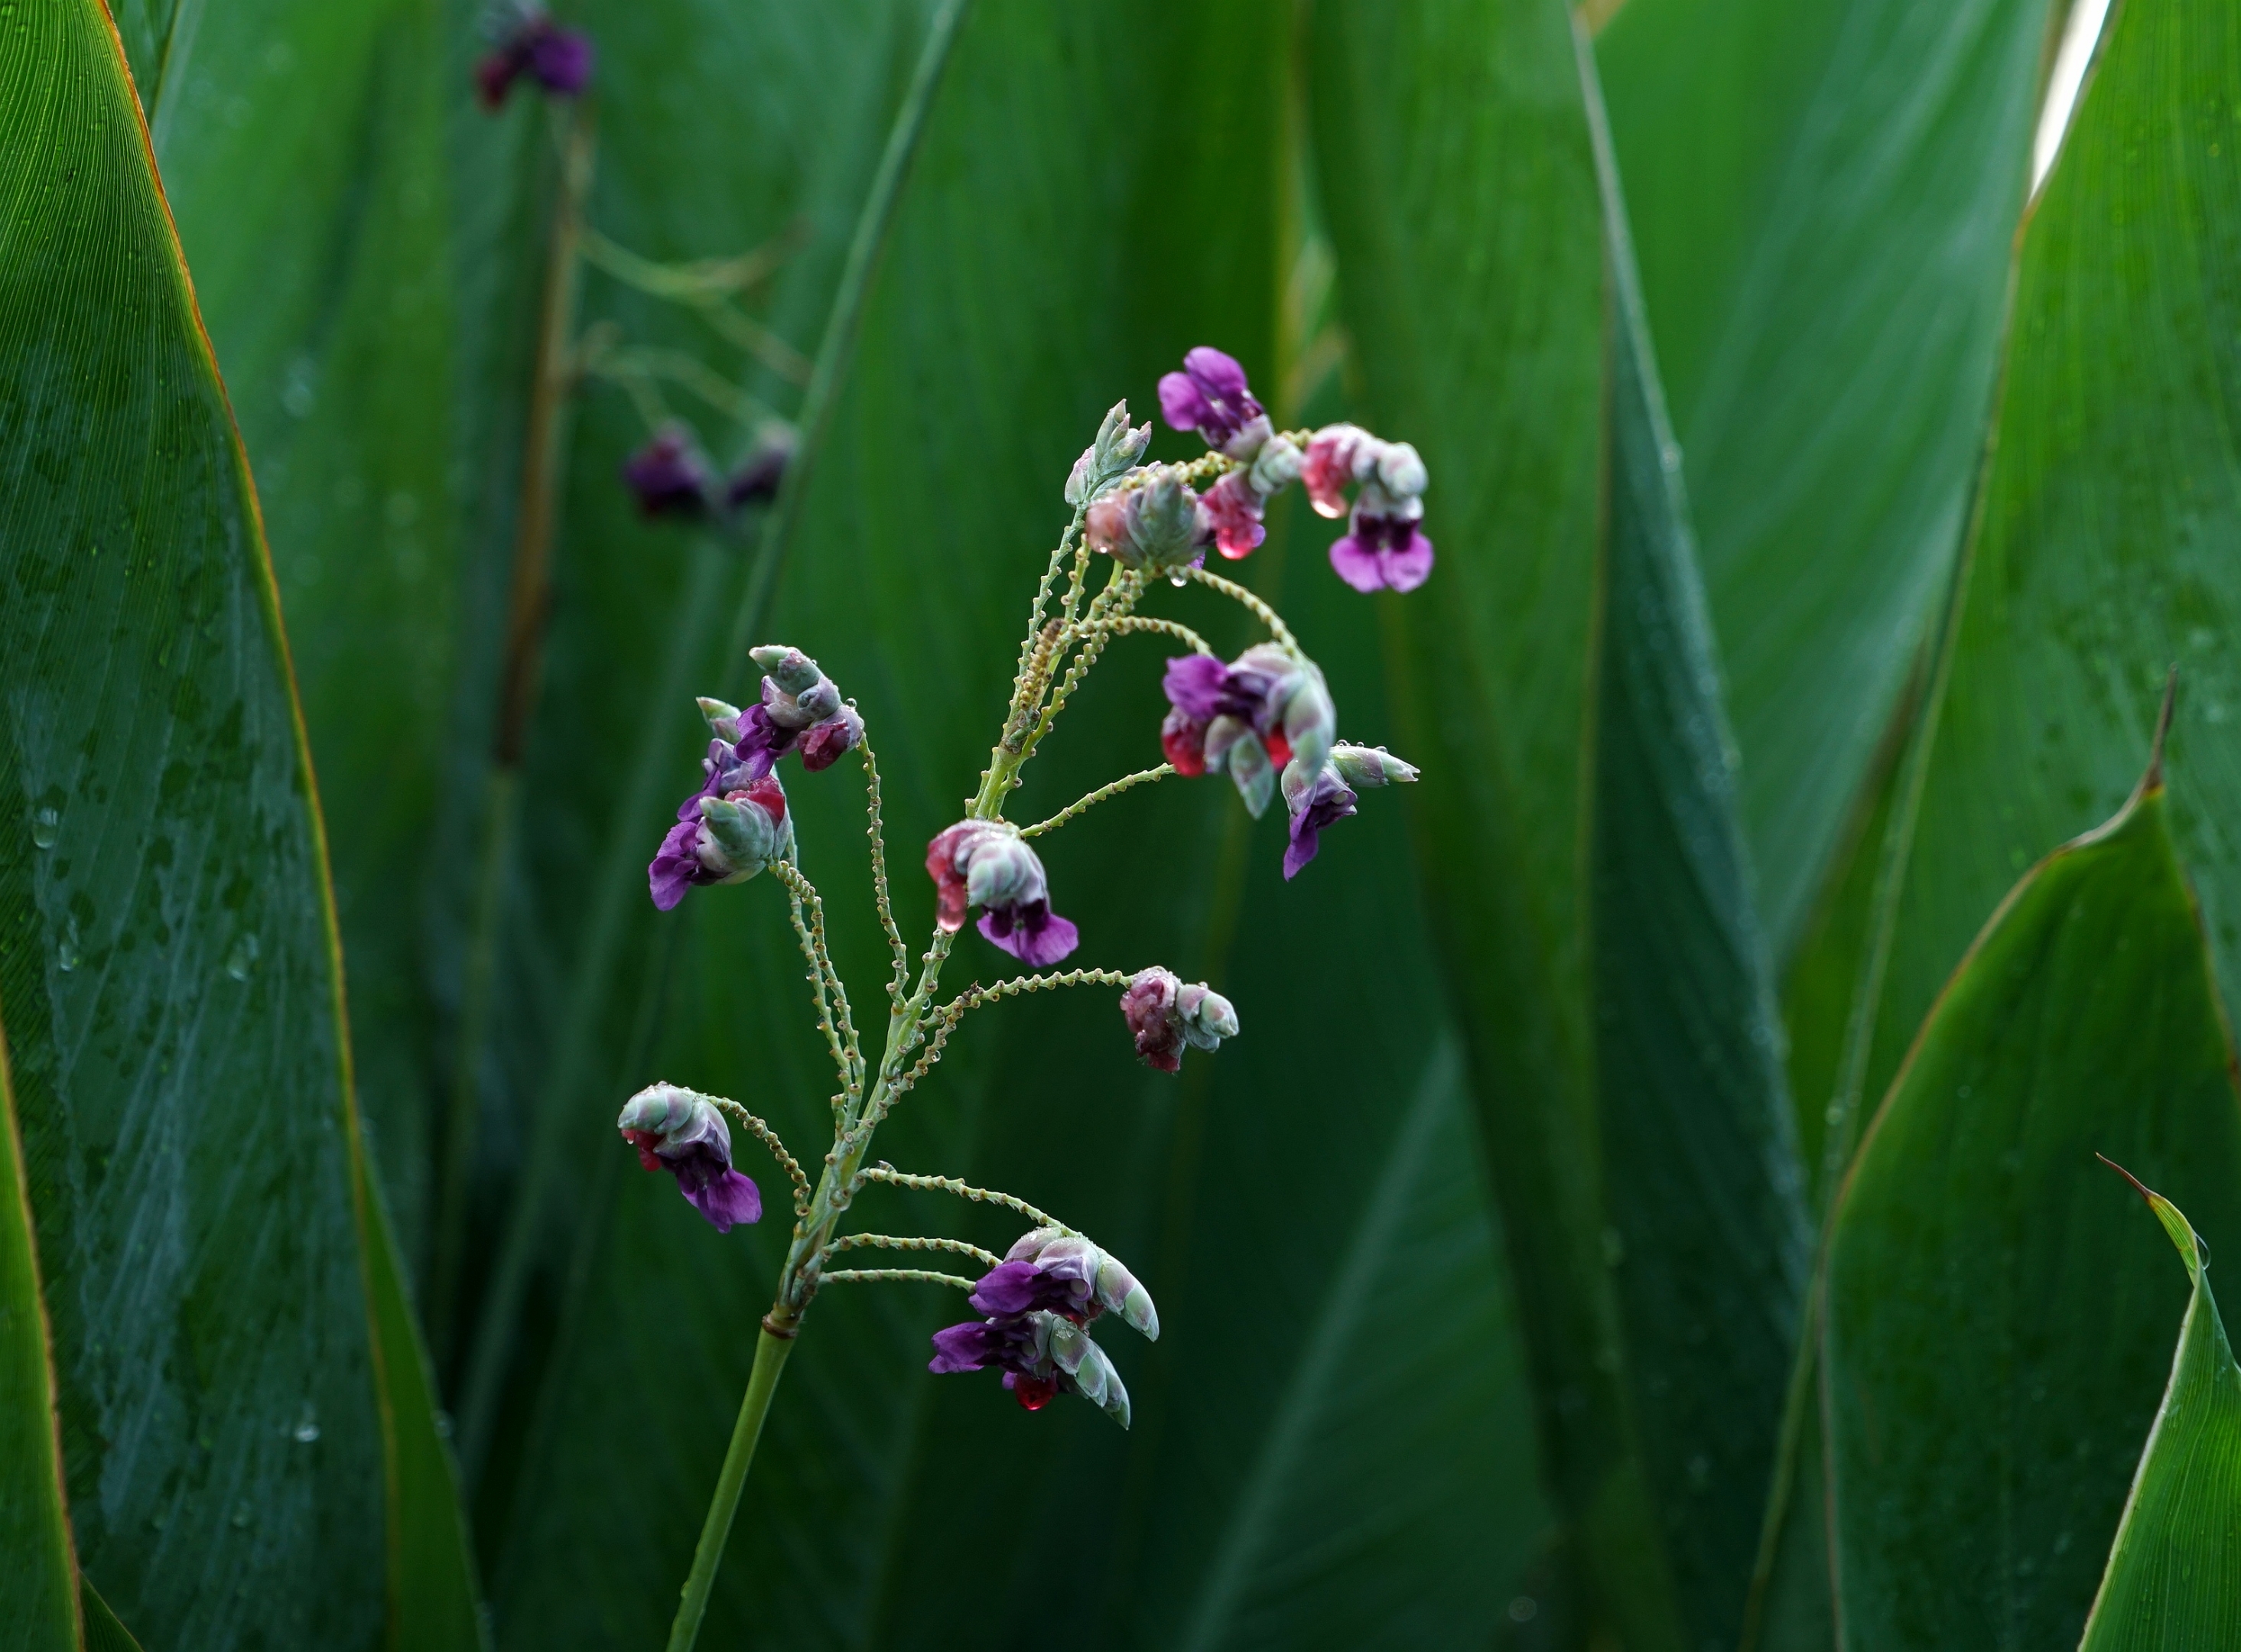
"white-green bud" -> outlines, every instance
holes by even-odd
[[[1345,782],[1356,788],[1374,788],[1393,784],[1414,783],[1419,779],[1421,770],[1381,747],[1368,747],[1341,742],[1330,746],[1329,761]]]
[[[741,736],[741,709],[719,699],[701,696],[697,702],[712,732],[719,739],[729,744],[736,744]]]

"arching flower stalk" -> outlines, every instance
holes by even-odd
[[[1184,465],[1142,463],[1151,434],[1116,404],[1063,485],[1073,514],[1036,586],[1004,722],[966,813],[927,846],[935,924],[913,980],[888,890],[877,770],[862,713],[813,659],[791,646],[752,651],[764,675],[746,710],[713,698],[699,702],[712,733],[699,787],[684,802],[648,869],[653,902],[667,911],[696,888],[752,880],[766,871],[782,888],[808,969],[813,1009],[834,1063],[833,1140],[813,1185],[769,1127],[737,1101],[658,1084],[631,1098],[617,1124],[648,1169],[671,1173],[687,1201],[721,1232],[760,1217],[760,1192],[733,1163],[733,1127],[746,1129],[779,1160],[793,1183],[793,1228],[704,1542],[719,1543],[784,1359],[819,1289],[840,1282],[937,1283],[966,1291],[974,1315],[935,1334],[931,1371],[997,1370],[1017,1402],[1033,1412],[1065,1393],[1083,1396],[1127,1427],[1130,1408],[1120,1370],[1089,1328],[1107,1314],[1149,1339],[1161,1328],[1149,1292],[1124,1263],[1092,1240],[1014,1195],[894,1169],[869,1157],[875,1131],[933,1067],[968,1012],[1001,999],[1082,984],[1120,989],[1121,1028],[1147,1067],[1176,1073],[1186,1047],[1211,1054],[1241,1029],[1237,1008],[1206,983],[1186,983],[1164,966],[1027,973],[940,1000],[943,966],[976,910],[980,939],[1040,973],[1074,955],[1085,938],[1057,909],[1049,876],[1031,839],[1136,786],[1176,774],[1228,773],[1256,818],[1281,793],[1291,820],[1283,864],[1288,879],[1315,855],[1320,831],[1355,812],[1358,789],[1415,779],[1416,770],[1379,749],[1341,743],[1325,675],[1277,613],[1252,592],[1203,567],[1208,547],[1234,560],[1261,544],[1267,500],[1304,475],[1317,507],[1357,486],[1354,538],[1412,534],[1375,583],[1407,590],[1429,572],[1429,542],[1416,545],[1424,472],[1413,451],[1349,427],[1278,433],[1233,358],[1201,347],[1160,385],[1167,421],[1204,436],[1207,453]],[[867,1057],[825,935],[822,899],[806,874],[779,770],[788,758],[812,775],[855,751],[866,772],[874,904],[895,959],[884,1043]],[[1047,819],[1023,827],[1004,818],[1007,798],[1083,680],[1114,641],[1138,633],[1182,640],[1191,652],[1167,661],[1162,765],[1115,779]],[[842,1230],[859,1195],[875,1185],[936,1189],[1012,1211],[1029,1225],[1002,1258],[960,1238]],[[1226,663],[1188,626],[1136,612],[1157,577],[1203,585],[1241,604],[1269,635]],[[633,460],[632,481],[652,508],[692,513],[717,508],[714,470],[681,437]],[[834,1267],[837,1254],[860,1247],[971,1257],[978,1276],[920,1267]],[[1341,574],[1368,589],[1349,558],[1333,550]],[[1109,558],[1103,584],[1091,590],[1098,555]]]

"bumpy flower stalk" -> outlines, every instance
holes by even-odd
[[[661,1085],[634,1097],[619,1123],[648,1168],[670,1171],[687,1201],[720,1230],[760,1214],[759,1194],[732,1165],[728,1118],[764,1144],[793,1178],[796,1220],[671,1648],[689,1648],[778,1372],[820,1286],[842,1282],[938,1283],[966,1290],[978,1315],[935,1334],[933,1372],[998,1371],[1020,1405],[1034,1411],[1060,1393],[1081,1395],[1127,1426],[1130,1405],[1118,1370],[1086,1328],[1105,1313],[1148,1338],[1160,1328],[1150,1294],[1118,1259],[1023,1199],[940,1176],[904,1173],[869,1158],[878,1126],[932,1068],[967,1012],[1000,1000],[1078,985],[1117,988],[1123,1024],[1147,1067],[1174,1073],[1187,1048],[1212,1053],[1240,1030],[1235,1008],[1205,982],[1186,983],[1166,968],[1042,970],[1075,951],[1078,930],[1054,909],[1048,875],[1028,839],[1060,828],[1101,802],[1171,776],[1227,772],[1256,816],[1281,789],[1292,818],[1287,877],[1314,856],[1319,831],[1353,813],[1355,788],[1414,779],[1415,771],[1382,751],[1341,744],[1324,677],[1278,614],[1248,590],[1202,567],[1208,548],[1235,559],[1261,544],[1262,507],[1314,457],[1318,506],[1359,485],[1356,517],[1390,539],[1421,516],[1422,467],[1413,452],[1359,431],[1274,433],[1235,361],[1201,348],[1161,388],[1169,422],[1205,435],[1210,451],[1184,465],[1141,465],[1150,433],[1115,405],[1066,482],[1072,516],[1038,581],[1001,728],[966,813],[927,846],[937,922],[913,978],[888,891],[879,777],[862,716],[813,659],[791,647],[755,648],[761,699],[746,709],[702,700],[712,732],[702,787],[683,803],[648,873],[653,901],[666,911],[694,888],[749,880],[766,870],[783,886],[841,1090],[833,1099],[834,1136],[813,1185],[774,1133],[738,1103]],[[824,901],[806,875],[778,766],[790,758],[812,775],[858,746],[865,766],[874,902],[893,960],[886,1033],[875,1062],[867,1061],[826,940]],[[1191,652],[1167,663],[1167,763],[1121,776],[1026,829],[1004,819],[1006,800],[1076,692],[1114,640],[1141,634],[1180,641]],[[873,1185],[935,1190],[1010,1211],[1034,1225],[1003,1256],[958,1238],[839,1231],[857,1195]],[[1135,612],[1157,576],[1203,585],[1245,606],[1272,638],[1227,663],[1189,626]],[[1037,971],[940,1000],[943,966],[975,907],[980,936]],[[827,1267],[839,1253],[863,1247],[968,1256],[985,1270],[978,1281],[931,1268]],[[1100,552],[1114,564],[1093,596],[1089,566]],[[1428,568],[1428,544],[1403,575]]]

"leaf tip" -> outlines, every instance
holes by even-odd
[[[2174,662],[2169,669],[2152,742],[2149,762],[2140,784],[2141,795],[2160,789],[2164,785],[2163,768],[2167,738],[2173,714],[2179,666]]]
[[[2121,1176],[2139,1194],[2160,1222],[2189,1268],[2191,1274],[2198,1275],[2209,1264],[2208,1248],[2178,1207],[2148,1187],[2124,1167],[2097,1151],[2095,1156]]]

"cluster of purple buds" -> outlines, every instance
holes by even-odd
[[[1204,983],[1185,984],[1169,970],[1155,965],[1137,973],[1119,1001],[1139,1055],[1148,1066],[1166,1073],[1178,1072],[1185,1046],[1212,1053],[1226,1039],[1238,1035],[1240,1024],[1233,1004]]]
[[[948,1327],[933,1335],[935,1354],[928,1368],[938,1374],[997,1368],[1004,1373],[1004,1384],[1025,1409],[1040,1410],[1059,1392],[1080,1393],[1127,1428],[1131,1414],[1126,1389],[1110,1361],[1084,1328],[1108,1310],[1150,1340],[1159,1337],[1158,1314],[1149,1294],[1122,1263],[1085,1238],[1048,1227],[1030,1231],[1011,1247],[1003,1261],[983,1276],[968,1300],[984,1319]]]
[[[1276,643],[1255,645],[1228,665],[1209,655],[1170,658],[1162,686],[1172,707],[1161,727],[1161,742],[1170,765],[1186,777],[1227,770],[1254,818],[1264,813],[1274,790],[1277,771],[1294,762],[1311,773],[1324,766],[1335,734],[1335,711],[1321,671],[1311,660]]]
[[[692,520],[733,517],[751,505],[767,504],[775,495],[793,451],[790,437],[766,437],[730,475],[719,478],[689,430],[679,423],[664,425],[624,462],[619,474],[646,518]]]
[[[968,819],[947,828],[929,841],[926,866],[937,890],[937,924],[947,933],[960,929],[972,906],[983,909],[978,927],[984,937],[1032,967],[1040,968],[1061,960],[1075,949],[1079,938],[1075,925],[1051,911],[1047,875],[1038,856],[1010,823]]]
[[[721,1234],[736,1224],[757,1222],[761,1215],[761,1197],[753,1181],[733,1168],[730,1132],[720,1110],[706,1098],[665,1083],[657,1083],[633,1095],[622,1109],[617,1125],[624,1140],[636,1148],[645,1170],[666,1170],[675,1177],[681,1194]]]
[[[722,702],[704,699],[699,703],[718,737],[734,741],[737,756],[754,772],[767,772],[783,755],[799,752],[804,769],[813,772],[826,769],[860,742],[864,733],[863,718],[814,661],[795,648],[766,645],[752,651],[750,658],[764,670],[759,703],[742,712]]]
[[[1385,442],[1353,425],[1334,425],[1313,434],[1305,450],[1274,431],[1237,361],[1220,351],[1201,345],[1187,353],[1183,371],[1164,375],[1159,385],[1163,416],[1178,431],[1197,431],[1211,448],[1240,463],[1197,499],[1198,545],[1211,544],[1228,558],[1242,558],[1263,542],[1268,500],[1294,481],[1303,478],[1316,511],[1331,518],[1346,512],[1345,488],[1359,485],[1348,534],[1332,546],[1330,561],[1343,579],[1358,590],[1412,590],[1427,579],[1433,564],[1433,545],[1420,531],[1427,471],[1413,445]]]
[[[1415,449],[1408,443],[1388,443],[1354,425],[1342,424],[1321,429],[1310,440],[1301,472],[1314,510],[1332,519],[1347,512],[1345,488],[1358,485],[1348,534],[1332,545],[1329,555],[1334,570],[1351,586],[1365,592],[1384,588],[1404,592],[1423,584],[1435,562],[1433,543],[1420,532],[1428,471]]]
[[[591,40],[585,33],[560,27],[541,9],[520,4],[502,14],[494,31],[497,37],[493,49],[478,62],[473,71],[479,100],[485,110],[495,111],[504,104],[515,81],[525,75],[552,95],[572,97],[583,92],[591,79],[596,55]]]
[[[1332,746],[1328,759],[1319,769],[1309,769],[1295,761],[1285,769],[1281,786],[1290,819],[1289,839],[1283,860],[1284,877],[1288,880],[1316,857],[1321,830],[1355,813],[1358,799],[1354,787],[1367,789],[1416,781],[1420,770],[1383,750],[1342,743]]]

